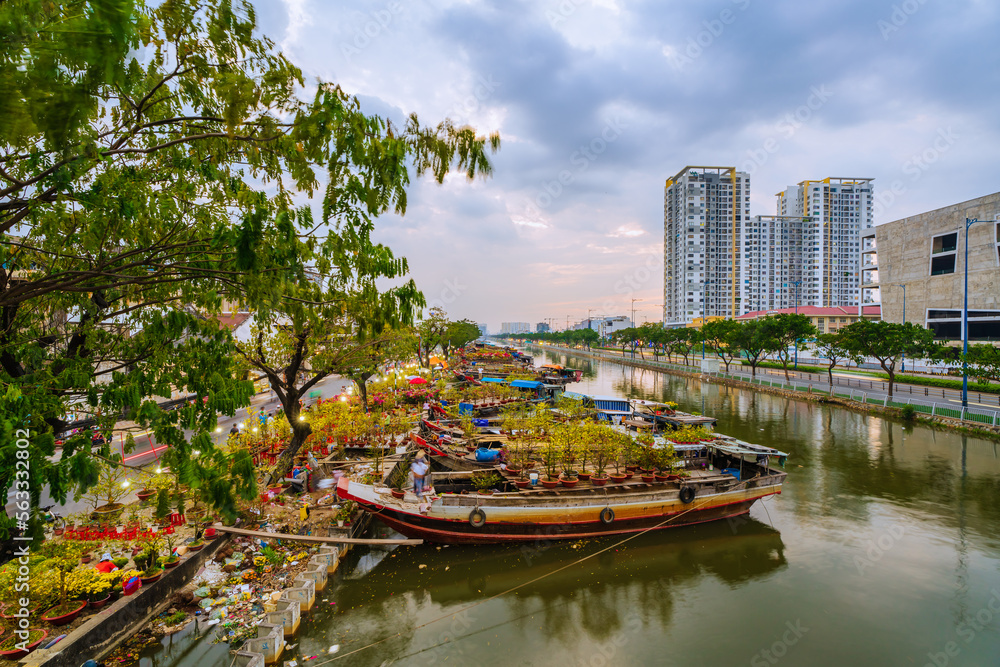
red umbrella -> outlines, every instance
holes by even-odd
[[[409,379],[409,384],[413,385],[422,384],[427,384],[428,382],[429,381],[424,378],[420,377],[417,377],[410,380]]]

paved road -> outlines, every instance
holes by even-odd
[[[267,391],[254,396],[249,407],[238,410],[233,417],[220,416],[216,433],[216,442],[224,441],[233,425],[246,419],[248,409],[256,412],[263,408],[269,411],[277,411],[281,409],[274,393]],[[134,466],[153,468],[165,446],[155,444],[150,432],[134,433],[135,449],[126,456],[127,463]],[[350,380],[332,376],[317,384],[312,391],[319,391],[321,397],[325,399],[342,393],[344,388],[352,384]],[[64,516],[90,508],[84,500],[74,500],[71,496],[64,505],[58,505],[52,510]],[[40,506],[56,505],[46,490],[42,495]],[[14,496],[14,490],[8,492],[6,508],[9,515],[12,510],[11,506]],[[115,444],[121,443],[121,434],[115,433]],[[122,422],[119,427],[124,428],[134,425],[130,422]],[[134,496],[128,496],[124,502],[134,501]]]

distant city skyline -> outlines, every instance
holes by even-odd
[[[995,192],[995,157],[1000,140],[996,110],[999,49],[991,46],[1000,21],[1000,5],[980,2],[914,3],[913,11],[900,13],[893,2],[720,0],[708,3],[629,3],[622,0],[578,0],[417,3],[311,2],[307,0],[255,1],[259,23],[302,71],[308,86],[319,77],[359,96],[364,109],[402,124],[412,111],[429,125],[448,117],[484,132],[499,131],[503,139],[493,178],[469,183],[456,174],[440,186],[414,177],[406,215],[379,219],[374,237],[409,260],[412,276],[430,303],[444,307],[451,318],[486,322],[555,320],[554,329],[593,313],[629,312],[635,297],[636,319],[661,317],[663,296],[662,219],[664,181],[686,164],[733,165],[753,178],[750,215],[774,215],[775,195],[807,177],[858,175],[875,179],[874,223],[880,224]]]

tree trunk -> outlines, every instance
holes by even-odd
[[[836,364],[836,360],[831,360],[831,363],[828,368],[828,373],[829,383],[832,391],[832,389],[834,382],[832,372],[833,369]]]

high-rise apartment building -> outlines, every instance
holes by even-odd
[[[702,315],[730,317],[740,314],[740,225],[749,218],[750,181],[747,173],[738,171],[733,167],[702,167],[688,166],[666,181],[664,196],[664,292],[663,321],[665,326],[678,326]]]
[[[744,220],[740,230],[742,257],[739,287],[741,294],[739,315],[758,311],[777,310],[806,304],[802,297],[806,284],[804,267],[809,260],[818,234],[818,224],[813,218],[798,216],[775,216],[760,215]]]
[[[800,291],[800,303],[824,307],[857,307],[859,302],[861,265],[860,258],[861,236],[863,231],[873,227],[872,203],[873,187],[871,178],[828,178],[821,180],[806,180],[777,194],[777,215],[810,218],[815,224],[808,240],[804,240],[802,260],[802,283]]]
[[[531,324],[527,322],[502,322],[500,334],[524,334],[532,332]]]

